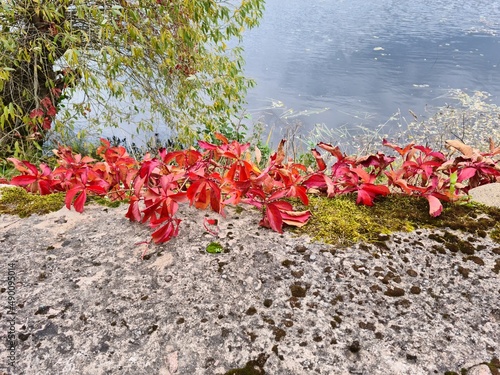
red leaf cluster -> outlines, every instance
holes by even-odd
[[[318,147],[326,151],[336,158],[336,162],[331,167],[330,173],[326,173],[326,164],[318,151],[315,149],[311,150],[318,164],[318,171],[307,178],[303,185],[309,188],[313,188],[325,191],[329,197],[342,194],[354,193],[357,194],[357,203],[371,206],[376,196],[380,195],[384,196],[389,194],[390,192],[387,186],[380,184],[376,184],[376,180],[384,170],[389,165],[393,162],[395,158],[386,156],[381,153],[360,158],[350,157],[342,153],[339,148],[325,143],[319,143]]]
[[[442,201],[454,201],[468,193],[470,188],[500,180],[499,149],[491,141],[489,153],[482,153],[469,147],[458,141],[448,141],[448,147],[463,154],[453,159],[423,146],[411,144],[401,147],[383,140],[383,145],[392,149],[397,156],[388,156],[381,152],[363,157],[348,156],[330,144],[320,143],[316,146],[333,157],[334,161],[329,167],[318,149],[313,149],[312,153],[317,163],[317,170],[310,171],[303,165],[286,159],[283,140],[262,170],[258,165],[261,155],[257,148],[254,156],[249,150],[251,145],[229,140],[221,134],[216,134],[218,144],[198,141],[199,150],[192,148],[186,150],[170,152],[160,148],[157,158],[147,154],[140,162],[129,156],[124,147],[111,147],[110,142],[102,138],[97,153],[99,160],[73,153],[67,146],[54,151],[58,158],[58,166],[53,170],[45,164],[40,164],[39,168],[28,162],[9,158],[21,175],[12,178],[10,184],[20,186],[33,193],[46,194],[61,191],[66,192],[66,205],[82,213],[88,194],[106,196],[112,200],[130,200],[126,216],[129,220],[148,224],[153,229],[152,238],[153,243],[163,243],[178,235],[181,220],[175,216],[181,203],[186,202],[199,209],[209,209],[223,215],[226,205],[250,204],[262,212],[261,225],[281,233],[284,225],[304,226],[312,214],[308,211],[295,211],[288,198],[297,198],[307,207],[309,191],[323,192],[329,197],[344,194],[356,194],[358,204],[372,206],[377,197],[395,193],[424,197],[429,201],[429,215],[438,216],[442,210]],[[209,233],[217,233],[207,227],[218,223],[212,219],[206,219],[203,224]]]
[[[30,112],[29,117],[33,120],[33,124],[35,131],[40,123],[42,128],[42,129],[46,131],[51,129],[51,124],[57,113],[57,109],[54,103],[61,95],[61,89],[55,88],[51,90],[52,97],[48,95],[42,99],[37,107]]]

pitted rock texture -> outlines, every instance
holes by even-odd
[[[421,230],[409,234],[397,233],[378,246],[362,244],[341,250],[287,233],[283,235],[258,227],[259,215],[250,209],[238,214],[230,207],[226,218],[219,217],[219,234],[217,238],[203,230],[203,219],[207,213],[185,206],[179,215],[183,220],[179,237],[161,246],[136,245],[149,238],[150,232],[146,226],[128,222],[124,215],[126,208],[110,209],[90,205],[82,215],[65,209],[54,213],[22,219],[0,215],[0,240],[3,281],[7,272],[7,264],[14,262],[16,277],[16,369],[6,367],[7,374],[211,374],[240,373],[236,369],[254,369],[254,374],[395,374],[438,374],[472,368],[500,356],[500,246],[487,238],[472,238],[459,232],[451,232],[473,245],[473,253],[447,249],[439,240],[446,232]],[[223,254],[208,254],[204,249],[215,240],[226,249]],[[0,368],[6,361],[6,350],[0,352]],[[6,332],[4,308],[1,315],[2,333]],[[3,288],[0,298],[5,307],[7,295]]]

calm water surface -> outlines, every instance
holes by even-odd
[[[345,124],[361,124],[372,127],[384,122],[399,109],[406,115],[410,109],[419,115],[424,114],[427,106],[439,106],[451,101],[445,97],[450,89],[461,89],[470,92],[477,90],[489,92],[494,103],[500,104],[500,1],[494,0],[309,0],[267,0],[265,14],[259,28],[247,32],[244,43],[247,75],[256,80],[258,86],[249,92],[247,107],[254,120],[260,118],[277,129],[286,122],[298,120],[307,128],[316,123],[323,123],[332,128]]]

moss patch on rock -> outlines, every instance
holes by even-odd
[[[496,224],[494,229],[491,231],[490,236],[494,241],[500,243],[500,222]]]
[[[129,201],[128,199],[124,200],[117,200],[113,201],[106,197],[98,196],[88,196],[87,199],[87,203],[95,203],[104,206],[108,207],[113,208],[119,207],[122,203],[128,203]]]
[[[45,214],[50,212],[57,211],[63,207],[65,195],[64,193],[58,193],[41,196],[37,194],[31,194],[19,187],[5,187],[0,190],[0,214],[4,214],[17,215],[21,217],[27,217],[33,214]]]
[[[355,195],[344,195],[332,198],[317,196],[310,197],[309,208],[312,214],[309,224],[294,230],[298,234],[307,234],[316,240],[335,245],[349,246],[359,242],[367,242],[371,243],[384,242],[387,238],[387,234],[398,231],[410,231],[420,228],[447,228],[464,231],[480,237],[485,237],[488,232],[493,240],[500,242],[500,209],[473,203],[444,203],[443,213],[438,217],[429,216],[429,207],[426,199],[394,194],[389,196],[378,199],[372,207],[357,205]]]
[[[232,369],[226,372],[224,375],[265,375],[266,373],[264,369],[264,365],[269,357],[270,356],[263,353],[260,353],[257,359],[249,361],[243,368]]]

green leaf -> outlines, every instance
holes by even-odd
[[[213,254],[223,253],[224,251],[224,250],[221,244],[217,242],[213,242],[209,244],[206,249],[207,252]]]

